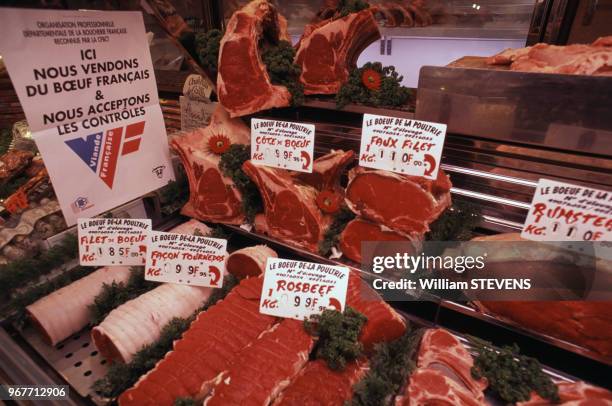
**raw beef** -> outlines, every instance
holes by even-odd
[[[605,357],[608,361],[612,361],[612,306],[607,302],[575,301],[502,301],[497,302],[487,301],[479,303],[486,311],[497,316],[511,321],[526,329],[557,338],[591,350]]]
[[[102,356],[110,361],[128,362],[132,359],[133,355],[144,346],[156,342],[159,338],[162,328],[174,317],[184,318],[189,316],[204,304],[211,295],[213,288],[173,284],[164,284],[123,304],[110,312],[103,322],[92,330],[92,340]]]
[[[612,75],[612,36],[600,38],[590,45],[575,44],[564,46],[559,46],[540,43],[530,47],[515,49],[508,49],[487,59],[487,63],[493,65],[510,65],[510,70],[533,72],[588,75]]]
[[[183,207],[182,213],[187,216],[196,218],[201,220],[229,224],[242,224],[244,220],[244,215],[241,204],[242,196],[231,179],[223,175],[219,168],[220,156],[216,151],[217,143],[223,148],[227,144],[241,144],[248,145],[250,141],[250,131],[240,119],[231,119],[226,111],[219,105],[216,109],[211,119],[210,125],[204,129],[198,129],[192,132],[174,137],[171,141],[171,146],[176,150],[180,157],[188,177],[190,192],[189,202]]]
[[[356,65],[357,59],[362,51],[369,45],[380,38],[380,32],[371,10],[367,9],[340,18],[327,20],[306,26],[305,31],[298,44],[295,61],[301,68],[300,82],[304,85],[304,94],[335,94],[348,79],[350,72]]]
[[[338,150],[332,150],[331,152],[320,157],[313,162],[313,173],[299,173],[296,178],[320,191],[325,190],[339,191],[343,190],[340,184],[341,177],[347,168],[354,160],[354,151],[350,150],[346,151]]]
[[[558,384],[560,403],[553,403],[548,400],[542,398],[534,392],[529,401],[517,403],[517,406],[552,406],[556,405],[561,406],[612,406],[612,392],[605,389],[593,386],[581,381],[572,383],[566,382]]]
[[[265,333],[252,344],[241,351],[235,356],[228,370],[223,372],[212,389],[212,396],[205,400],[204,405],[209,406],[240,405],[269,405],[296,375],[307,362],[309,354],[313,346],[313,339],[305,330],[302,322],[290,319],[286,319]]]
[[[105,319],[97,326],[92,329],[92,340],[102,356],[109,360],[123,362],[129,362],[134,354],[144,346],[156,342],[163,327],[174,317],[188,317],[205,303],[212,293],[213,288],[171,284],[163,284],[143,294],[132,300],[128,301],[111,311]],[[212,231],[206,225],[195,220],[191,220],[169,230],[173,233],[184,234],[193,234],[197,232],[205,235]]]
[[[363,218],[385,226],[397,232],[407,235],[419,235],[429,231],[429,224],[438,218],[443,211],[451,205],[450,191],[451,183],[444,171],[439,170],[437,179],[433,181],[420,177],[401,175],[392,172],[379,170],[368,170],[362,167],[357,167],[349,172],[349,182],[346,193],[346,199],[350,209]]]
[[[155,368],[139,379],[137,383],[119,397],[119,405],[145,405],[172,406],[177,397],[201,397],[207,394],[216,377],[223,371],[227,370],[236,354],[254,341],[274,324],[276,318],[259,313],[259,304],[263,282],[261,278],[249,278],[244,280],[221,301],[206,311],[199,314],[180,340],[175,341],[172,351],[156,364]]]
[[[582,301],[485,301],[477,303],[483,310],[496,316],[510,321],[521,326],[526,329],[557,338],[593,351],[612,362],[612,307],[608,302]],[[533,247],[533,244],[522,245],[517,243],[516,248],[511,250],[514,257],[508,257],[510,262],[521,261],[525,264],[531,261],[544,260],[550,264],[549,250],[531,250],[527,253],[526,249]],[[517,232],[476,238],[473,241],[524,241]]]
[[[257,186],[263,199],[265,215],[265,224],[258,227],[265,229],[269,235],[282,241],[310,251],[316,251],[319,241],[323,240],[323,234],[330,221],[329,216],[324,216],[316,205],[316,190],[310,186],[300,183],[287,172],[283,170],[254,164],[250,161],[246,161],[243,165],[243,170]],[[260,217],[257,221],[261,222],[264,220]]]
[[[473,359],[471,355],[463,345],[454,335],[443,329],[430,329],[426,331],[421,340],[417,363],[418,368],[436,369],[471,392],[473,397],[480,402],[484,401],[484,396],[483,391],[487,388],[487,383],[485,379],[477,380],[472,377],[471,372],[473,365]]]
[[[92,320],[88,307],[93,303],[95,298],[101,291],[104,284],[119,283],[126,282],[130,275],[130,268],[125,266],[114,266],[101,268],[90,274],[42,298],[25,308],[34,325],[40,332],[47,343],[54,345],[84,328]]]
[[[458,339],[449,332],[442,329],[429,329],[424,334],[420,343],[417,361],[417,369],[410,375],[408,384],[403,394],[396,399],[396,406],[438,405],[461,406],[487,405],[483,394],[488,384],[485,379],[477,380],[471,376],[471,369],[473,365],[473,360],[471,355]]]
[[[416,247],[420,245],[422,235],[416,233],[410,236],[404,236],[385,227],[361,218],[356,218],[348,223],[342,232],[339,239],[340,249],[345,256],[356,262],[361,263],[362,259],[361,243],[368,241],[376,242],[391,241],[410,241],[415,247],[416,253]]]
[[[250,276],[259,276],[264,274],[266,266],[267,259],[271,257],[276,259],[278,256],[276,252],[270,248],[264,245],[258,245],[241,249],[234,252],[227,258],[226,268],[229,273],[241,279]]]
[[[350,363],[341,371],[337,371],[331,370],[323,360],[316,360],[308,363],[307,365],[281,394],[273,404],[275,406],[282,406],[305,405],[313,406],[342,405],[351,400],[353,395],[353,386],[364,377],[368,369],[366,360],[355,361]]]
[[[409,384],[404,395],[396,398],[395,406],[483,406],[487,404],[473,397],[473,394],[455,381],[449,378],[437,369],[424,368],[426,369],[418,369],[411,374]]]
[[[396,339],[403,335],[406,330],[406,325],[400,315],[396,312],[373,290],[363,281],[357,273],[351,272],[349,280],[346,302],[347,305],[358,311],[367,317],[367,321],[361,331],[360,340],[367,352],[371,351],[378,342],[388,342]]]
[[[259,46],[260,41],[265,38],[274,42],[289,39],[282,19],[273,5],[266,0],[253,0],[234,13],[228,22],[225,34],[220,43],[217,83],[218,98],[233,118],[272,108],[289,106],[292,96],[285,86],[272,85],[271,81],[260,55]]]

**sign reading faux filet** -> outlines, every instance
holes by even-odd
[[[268,258],[260,304],[260,313],[276,316],[303,320],[315,314],[320,314],[327,308],[343,311],[345,306],[350,269],[344,267],[275,258]]]
[[[446,124],[428,122],[411,119],[364,114],[362,126],[362,132],[359,159],[359,166],[391,171],[406,175],[421,176],[431,179],[436,179],[440,164],[442,151],[446,133]]]
[[[141,138],[144,132],[145,121],[141,121],[125,127],[125,137],[122,137],[124,131],[123,127],[116,128],[108,130],[104,133],[101,132],[89,135],[85,138],[77,138],[64,141],[88,166],[108,187],[112,189],[120,154],[122,156],[137,152],[140,146]]]

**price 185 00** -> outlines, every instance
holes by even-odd
[[[129,256],[131,251],[129,247],[118,247],[120,248],[112,247],[99,247],[97,250],[98,254],[101,256],[119,257],[126,258]],[[135,253],[133,254],[137,255],[139,254]]]

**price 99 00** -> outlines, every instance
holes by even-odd
[[[299,296],[295,296],[294,299],[294,307],[298,307],[303,306],[306,308],[315,308],[319,300],[316,298],[310,297],[302,298]]]

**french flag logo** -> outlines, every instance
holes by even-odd
[[[65,142],[81,159],[108,187],[112,189],[116,173],[117,166],[120,156],[124,156],[138,151],[144,131],[145,121],[141,121],[124,127],[120,127],[89,135],[84,138],[77,138],[65,141]]]

